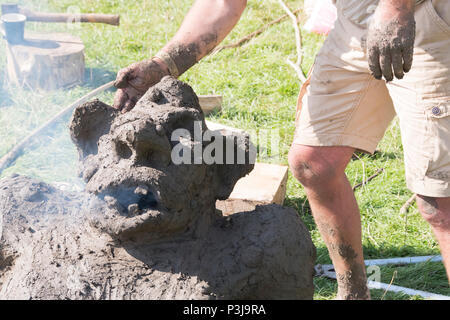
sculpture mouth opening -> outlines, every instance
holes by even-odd
[[[130,217],[141,215],[149,211],[154,211],[159,209],[159,202],[156,196],[156,193],[146,186],[140,186],[136,187],[120,187],[109,190],[102,195],[102,198],[107,202],[109,206],[114,208],[124,215]]]
[[[149,193],[144,196],[143,197],[142,195],[137,204],[140,210],[155,209],[158,207],[158,203],[155,196],[152,192],[147,192]]]

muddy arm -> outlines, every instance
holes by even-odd
[[[246,6],[246,0],[197,0],[185,18],[179,30],[174,37],[161,51],[169,54],[176,66],[180,75],[190,68],[219,44],[230,32],[239,20]]]
[[[156,56],[150,59],[135,63],[119,71],[115,84],[118,89],[113,106],[123,112],[130,111],[150,87],[158,83],[164,76],[169,75],[177,78],[217,46],[228,34],[236,24],[245,8],[247,0],[197,0],[187,15],[178,32]]]

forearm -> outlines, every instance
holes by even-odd
[[[409,14],[413,12],[415,7],[415,0],[380,0],[378,7],[379,11],[378,9],[379,14],[385,15],[381,18],[393,17],[391,16]]]
[[[176,34],[161,51],[168,54],[176,66],[180,75],[190,68],[219,44],[229,33],[238,22],[246,5],[247,0],[197,0],[185,18],[179,30]]]

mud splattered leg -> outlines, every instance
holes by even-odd
[[[370,299],[370,294],[367,288],[367,284],[362,250],[360,213],[350,184],[345,174],[345,169],[355,149],[346,147],[313,147],[297,145],[293,145],[289,155],[289,160],[292,173],[304,186],[314,218],[322,237],[328,248],[337,275],[338,285],[338,299]]]
[[[438,240],[446,269],[448,278],[450,284],[450,198],[437,198],[422,196],[418,195],[417,198],[418,207],[424,219],[430,224],[437,239]]]
[[[345,300],[366,299],[370,299],[370,294],[366,284],[367,283],[361,241],[361,222],[358,208],[349,184],[345,176],[335,183],[335,193],[328,205],[321,203],[317,197],[317,193],[312,190],[308,191],[311,206],[316,223],[323,238],[326,244],[335,269],[338,283],[338,290],[337,299]]]

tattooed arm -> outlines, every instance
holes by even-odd
[[[155,57],[139,62],[119,71],[115,85],[118,89],[115,98],[114,107],[124,111],[130,111],[143,94],[152,86],[160,81],[166,75],[170,74],[177,77],[185,72],[213,49],[224,39],[237,23],[246,5],[247,0],[197,0],[185,18],[178,32]]]

